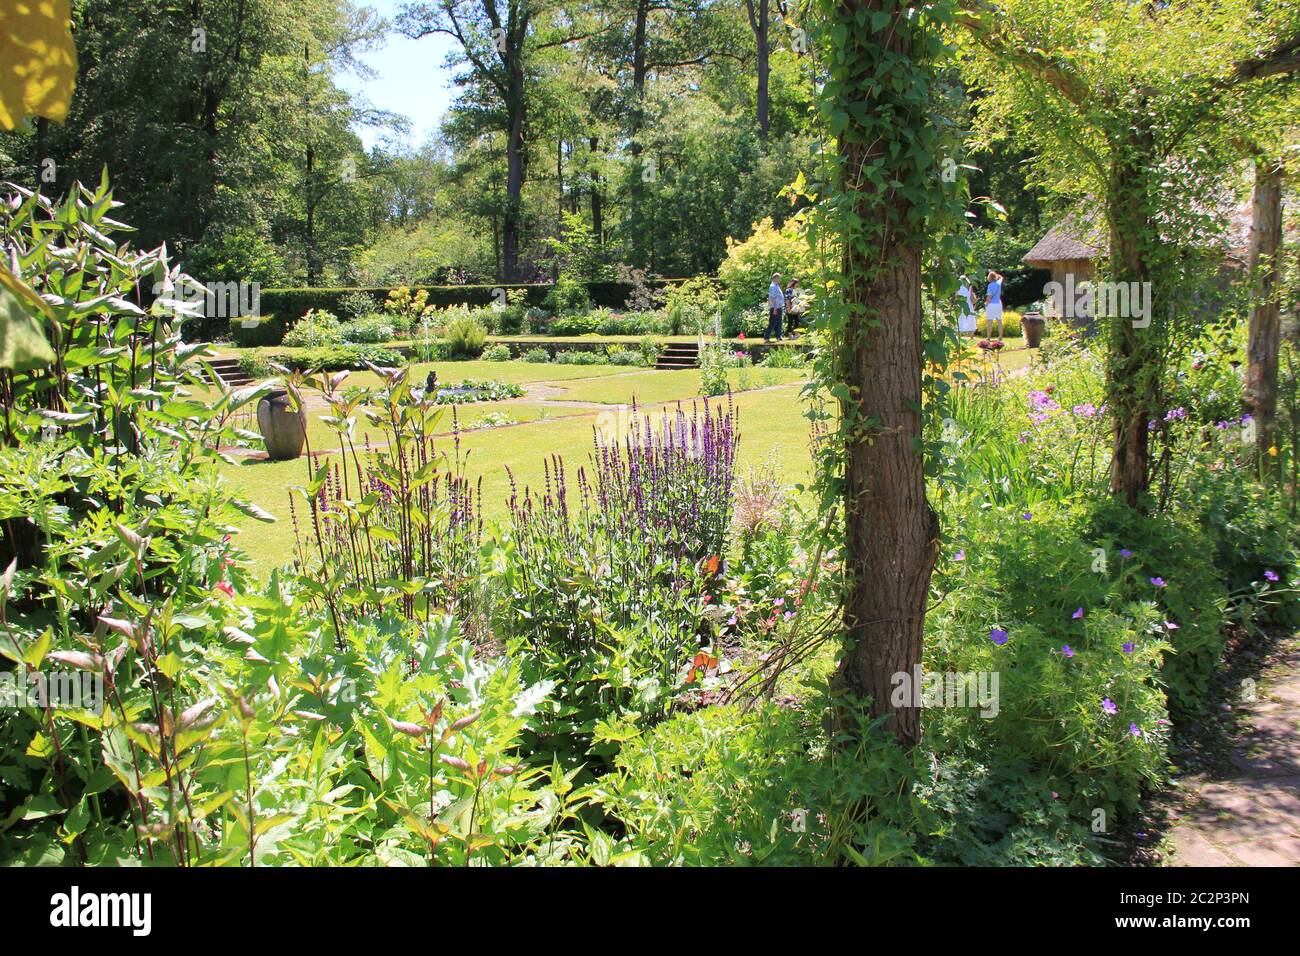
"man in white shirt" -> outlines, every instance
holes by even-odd
[[[772,278],[768,293],[769,322],[764,335],[764,341],[769,343],[774,334],[777,341],[782,341],[782,315],[786,306],[784,294],[781,285],[781,273],[775,273]]]

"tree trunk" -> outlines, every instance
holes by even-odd
[[[924,618],[931,574],[937,557],[939,531],[937,518],[926,498],[923,455],[918,448],[922,431],[922,380],[921,239],[918,231],[905,241],[896,230],[909,221],[910,202],[896,195],[885,203],[857,176],[884,148],[851,119],[849,130],[840,138],[841,191],[854,198],[854,212],[865,222],[860,235],[846,240],[843,257],[847,319],[839,360],[841,377],[848,387],[841,409],[849,426],[845,441],[846,591],[843,621],[850,644],[835,677],[836,688],[859,698],[870,697],[872,716],[887,716],[887,726],[905,747],[918,742],[921,716],[911,697],[894,705],[895,675],[911,675],[921,661]],[[861,52],[844,67],[846,89],[868,89],[879,59]],[[905,30],[876,30],[880,46],[910,57],[912,39]],[[853,21],[861,10],[895,10],[890,2],[849,0],[840,7],[840,15]]]
[[[1269,450],[1276,444],[1276,414],[1280,337],[1280,309],[1278,294],[1281,282],[1282,208],[1283,171],[1280,165],[1260,159],[1256,164],[1256,175],[1253,196],[1250,266],[1253,295],[1248,337],[1245,395],[1254,416],[1256,435],[1256,454],[1262,470],[1271,474]]]
[[[757,115],[760,137],[766,141],[769,127],[769,77],[770,73],[769,0],[757,0],[757,8],[754,0],[745,0],[747,17],[756,41],[757,99]]]
[[[644,90],[647,72],[646,57],[647,29],[650,0],[638,0],[635,16],[633,39],[633,78],[633,107],[630,127],[632,136],[631,151],[634,156],[639,154],[640,146],[636,139],[644,124]]]
[[[599,146],[598,136],[590,136],[589,141],[591,160],[593,164],[591,175],[590,204],[592,230],[596,243],[600,245],[604,244],[603,229],[603,214],[601,190],[602,181],[598,168],[594,165],[597,161]]]
[[[757,48],[757,114],[760,136],[764,141],[768,138],[769,124],[769,85],[770,63],[769,22],[769,0],[759,0],[758,23],[756,30]]]
[[[309,145],[306,151],[304,189],[305,217],[305,232],[304,243],[305,247],[306,283],[308,287],[316,287],[319,278],[317,264],[314,215],[315,205],[312,192],[312,179],[314,167],[314,149]]]
[[[511,97],[507,105],[509,113],[506,149],[507,167],[506,199],[502,227],[502,254],[501,281],[510,282],[519,280],[519,256],[522,227],[522,192],[524,181],[525,145],[524,140],[525,106],[522,69],[511,68]],[[517,56],[510,62],[519,63]]]
[[[1160,382],[1161,354],[1155,343],[1155,327],[1135,328],[1132,316],[1114,316],[1112,346],[1108,375],[1114,418],[1111,493],[1133,508],[1139,508],[1150,484],[1150,436],[1148,424],[1153,407],[1152,382]],[[1146,212],[1143,160],[1150,156],[1150,134],[1139,125],[1130,130],[1131,140],[1115,153],[1119,158],[1111,172],[1107,209],[1111,257],[1111,280],[1144,283],[1150,280],[1142,243],[1154,241],[1154,226]]]

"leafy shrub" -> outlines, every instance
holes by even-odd
[[[559,351],[555,354],[554,360],[556,364],[567,365],[593,365],[604,364],[608,361],[605,355],[597,351],[575,350]]]
[[[506,292],[506,302],[495,307],[496,330],[497,334],[512,335],[519,334],[524,331],[528,312],[526,291],[519,289],[511,289]]]
[[[1002,326],[1004,335],[1008,337],[1019,337],[1023,335],[1021,313],[1010,309],[1004,309]],[[981,309],[977,318],[976,329],[978,335],[987,335],[992,334],[987,327],[987,321]],[[997,330],[997,324],[995,320],[993,331]]]
[[[343,342],[342,330],[338,318],[332,313],[321,310],[311,310],[287,332],[282,341],[285,346],[299,348],[320,348],[324,346],[335,345]]]
[[[803,368],[807,366],[807,354],[803,349],[791,347],[777,347],[770,350],[760,364],[766,368],[782,369]]]
[[[634,711],[648,718],[662,714],[685,677],[687,663],[712,630],[702,615],[702,589],[719,567],[729,534],[736,435],[733,414],[704,404],[703,410],[664,412],[655,428],[649,420],[630,429],[625,439],[597,431],[596,448],[587,474],[579,481],[579,500],[570,506],[563,462],[557,457],[547,464],[545,493],[512,494],[509,534],[498,566],[504,593],[495,624],[497,633],[519,644],[528,679],[555,681],[557,700],[539,713],[545,724],[538,748],[563,753],[566,761],[603,755],[592,749],[597,722]]]
[[[460,316],[453,320],[446,329],[445,338],[452,358],[476,358],[483,352],[487,336],[487,330],[477,318],[470,316]]]
[[[720,344],[706,344],[699,354],[699,365],[701,376],[701,394],[708,396],[723,395],[729,390],[727,375],[727,369],[740,368],[750,363],[748,353],[734,350]]]
[[[338,311],[344,316],[352,320],[358,320],[364,317],[373,315],[380,310],[380,303],[374,295],[361,290],[354,290],[341,297],[339,301]]]
[[[499,362],[509,361],[511,357],[510,347],[503,343],[496,343],[486,348],[483,352],[481,358],[486,361]]]
[[[344,370],[360,370],[366,368],[367,363],[386,365],[392,364],[397,357],[393,351],[378,345],[335,345],[318,348],[302,349],[292,352],[268,355],[269,361],[293,370],[339,371]]]
[[[268,360],[258,354],[241,354],[238,359],[240,370],[255,380],[270,377],[273,371]]]
[[[343,324],[340,328],[340,335],[343,342],[351,344],[372,344],[392,341],[396,336],[396,330],[392,323],[377,315],[369,315],[352,322]]]
[[[587,286],[582,280],[574,276],[562,273],[546,298],[546,304],[557,317],[584,314],[590,305],[590,300]],[[560,335],[575,333],[553,332]]]
[[[1179,615],[1193,631],[1199,622],[1192,610],[1147,581],[1146,560],[1121,558],[1119,545],[1095,529],[1091,515],[1044,503],[1029,510],[998,508],[963,514],[962,560],[940,584],[949,596],[927,621],[925,669],[934,674],[998,675],[999,684],[992,708],[937,708],[928,712],[927,739],[955,741],[979,738],[998,751],[1017,755],[1027,766],[1050,774],[1052,788],[1082,816],[1097,808],[1135,810],[1143,790],[1163,780],[1168,723],[1160,685],[1168,680],[1170,641],[1182,632],[1167,628],[1165,621]],[[1095,548],[1114,556],[1098,564]]]
[[[768,323],[768,310],[763,306],[755,306],[750,308],[727,312],[724,316],[722,326],[723,335],[729,337],[744,336],[750,338],[760,338],[766,330]]]
[[[827,739],[817,722],[786,708],[765,703],[748,710],[737,704],[676,716],[626,742],[616,759],[621,772],[602,799],[607,811],[628,830],[620,851],[657,865],[884,865],[917,862],[912,832],[920,830],[905,799],[912,771],[903,752],[876,732],[864,734],[860,743],[847,747]]]
[[[806,245],[791,226],[778,231],[769,218],[754,224],[751,236],[740,243],[728,237],[726,255],[719,267],[719,279],[726,291],[725,311],[727,316],[733,316],[754,308],[764,308],[773,273],[781,273],[783,287],[792,278],[805,270],[808,253]]]
[[[643,364],[647,366],[653,366],[663,349],[663,345],[658,339],[651,337],[647,337],[640,340],[636,346],[641,355],[643,360]]]
[[[573,312],[557,315],[551,320],[548,327],[548,334],[555,336],[576,336],[594,334],[598,331],[599,320],[595,314],[580,312]]]
[[[543,364],[551,361],[551,355],[545,348],[535,347],[524,352],[521,356],[522,361],[535,364]]]
[[[672,335],[710,333],[721,310],[721,302],[716,281],[706,276],[698,276],[666,289],[664,295],[664,322],[663,333]]]
[[[647,363],[641,351],[637,350],[622,349],[611,347],[607,353],[607,361],[611,364],[619,366],[645,366]]]

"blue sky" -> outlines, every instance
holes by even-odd
[[[454,97],[450,71],[443,68],[443,62],[456,41],[439,33],[414,41],[392,31],[381,46],[361,57],[377,73],[372,79],[364,80],[352,74],[340,76],[337,85],[353,94],[361,94],[375,107],[402,114],[410,120],[411,128],[403,142],[413,148],[423,144],[436,129]],[[400,0],[370,0],[356,5],[371,7],[387,20],[394,22],[401,4]],[[370,129],[357,129],[367,149],[381,136],[380,132]]]

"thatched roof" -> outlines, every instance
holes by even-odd
[[[1072,260],[1093,260],[1104,255],[1108,245],[1105,220],[1100,205],[1093,201],[1086,201],[1070,212],[1044,235],[1022,259],[1027,265],[1040,268],[1050,268],[1053,262]],[[1252,199],[1249,188],[1245,188],[1245,200],[1230,196],[1223,198],[1218,214],[1226,227],[1222,235],[1215,238],[1214,243],[1221,245],[1225,258],[1244,264],[1249,256],[1252,226]],[[1293,196],[1285,196],[1286,208],[1291,208],[1295,201]]]
[[[1042,237],[1022,259],[1026,264],[1034,267],[1049,268],[1052,262],[1071,260],[1092,260],[1104,254],[1106,244],[1104,218],[1093,203],[1076,209],[1068,214]]]

